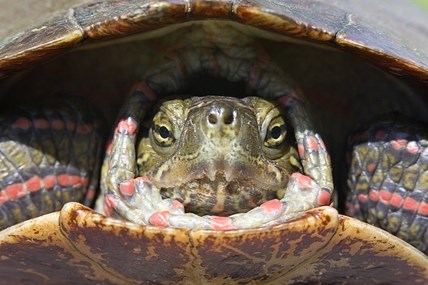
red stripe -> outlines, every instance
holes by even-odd
[[[20,129],[27,130],[32,127],[32,121],[26,118],[19,118],[12,124],[12,128],[16,129]]]
[[[85,199],[89,201],[92,201],[94,198],[96,193],[96,189],[92,188],[88,188],[86,193],[85,195]]]
[[[49,121],[48,121],[45,119],[39,118],[41,119],[36,119],[35,122],[35,127],[39,129],[48,129],[50,126]]]
[[[418,209],[418,214],[425,216],[428,216],[428,203],[426,202],[421,202]]]
[[[410,197],[408,197],[404,199],[403,205],[403,209],[408,210],[414,212],[418,209],[419,205],[419,202],[414,199]]]
[[[58,119],[56,119],[52,121],[51,125],[53,129],[60,130],[65,128],[65,124],[62,120]]]
[[[68,121],[66,122],[67,130],[74,130],[75,128],[75,123],[71,121]]]
[[[389,201],[391,199],[392,195],[392,193],[391,193],[386,190],[380,190],[380,191],[379,195],[382,200],[385,201]]]
[[[382,130],[378,130],[375,135],[376,139],[379,140],[385,140],[387,138],[388,134],[386,131]]]
[[[63,174],[58,176],[58,183],[62,186],[68,186],[81,185],[81,180],[80,176]]]
[[[155,101],[157,96],[156,97],[156,93],[144,82],[140,81],[141,82],[137,82],[132,88],[133,91],[140,91],[152,101]]]
[[[80,180],[81,180],[81,184],[85,187],[87,187],[89,183],[89,178],[87,177],[81,177]]]
[[[25,184],[26,184],[28,191],[33,192],[35,192],[41,189],[41,181],[40,177],[36,176],[34,176],[28,180],[27,181]]]
[[[93,130],[93,126],[88,124],[79,124],[76,130],[76,133],[78,134],[87,135],[85,134],[90,134]]]
[[[407,140],[402,139],[398,139],[396,140],[392,140],[391,143],[392,147],[396,150],[400,150],[404,148],[407,143]]]
[[[53,175],[48,175],[43,178],[43,183],[45,188],[47,189],[51,189],[55,186],[56,182],[56,177]]]
[[[376,164],[371,163],[367,165],[367,170],[370,172],[374,172],[376,169]]]
[[[277,100],[279,105],[283,108],[285,108],[289,106],[291,101],[294,99],[290,96],[283,96],[281,97]]]
[[[395,207],[400,208],[403,202],[403,198],[400,194],[396,193],[393,193],[390,200],[389,204]]]
[[[359,194],[358,197],[359,202],[364,203],[366,203],[368,199],[368,196],[365,194]]]
[[[369,199],[374,202],[378,202],[379,198],[379,192],[376,190],[371,190],[369,193]]]
[[[17,184],[12,184],[7,186],[5,189],[5,193],[6,193],[8,198],[13,201],[14,200],[23,195],[24,189],[22,183],[15,183]]]
[[[81,177],[76,175],[69,175],[69,181],[70,185],[81,185]]]
[[[58,178],[58,183],[62,186],[67,186],[68,184],[68,175],[59,175]]]

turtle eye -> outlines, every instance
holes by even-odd
[[[158,129],[159,135],[160,135],[162,139],[167,139],[171,137],[171,133],[169,129],[165,126],[161,126],[159,127],[158,125]]]
[[[284,142],[286,135],[286,127],[285,123],[282,118],[279,117],[273,120],[272,120],[268,127],[265,139],[264,145],[267,147],[272,148],[276,147],[280,145]]]
[[[152,128],[152,133],[156,143],[160,146],[161,146],[165,147],[170,146],[174,143],[175,139],[173,134],[173,130],[172,125],[169,121],[160,121],[162,122],[155,123],[153,127]]]

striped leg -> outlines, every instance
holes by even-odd
[[[426,126],[401,117],[396,117],[377,122],[368,128],[364,128],[354,134],[350,142],[352,156],[348,180],[349,192],[347,200],[347,214],[355,216],[362,220],[380,227],[411,243],[424,252],[428,253],[428,130]]]
[[[58,99],[44,100],[41,105],[15,110],[1,118],[0,129],[0,228],[4,228],[24,220],[59,210],[67,201],[78,201],[90,204],[97,186],[98,176],[97,168],[102,141],[100,132],[98,119],[88,107],[76,100]]]

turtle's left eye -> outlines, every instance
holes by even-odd
[[[284,142],[286,135],[286,126],[284,120],[280,117],[276,118],[270,122],[266,135],[264,144],[265,146],[270,148],[274,148],[280,145]]]

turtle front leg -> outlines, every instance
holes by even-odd
[[[133,88],[127,102],[123,107],[114,131],[112,142],[107,146],[106,157],[102,168],[101,183],[102,193],[98,199],[96,209],[108,215],[119,216],[131,221],[144,223],[144,219],[133,210],[131,210],[130,200],[134,192],[134,179],[137,175],[135,147],[137,134],[139,129],[140,123],[146,112],[150,107],[155,98],[154,92],[143,82],[139,82]]]
[[[115,128],[112,142],[108,145],[106,155],[102,169],[101,187],[103,191],[97,201],[96,210],[109,216],[119,217],[132,222],[145,225],[156,225],[161,226],[165,224],[166,217],[167,213],[178,214],[184,214],[183,206],[179,202],[169,199],[162,199],[159,190],[151,184],[150,180],[146,177],[138,177],[135,148],[137,135],[142,120],[155,99],[155,94],[145,82],[138,82],[133,88],[127,101],[122,110]]]
[[[246,213],[240,213],[225,217],[221,216],[210,216],[212,215],[201,216],[191,213],[185,213],[183,205],[179,201],[168,199],[162,199],[159,191],[146,177],[140,177],[122,182],[119,187],[122,195],[132,197],[127,200],[132,204],[132,210],[123,200],[115,201],[116,210],[123,214],[128,220],[142,224],[158,226],[164,227],[168,226],[184,228],[193,228],[219,230],[229,230],[255,228],[275,225],[295,218],[301,215],[307,210],[322,206],[329,205],[331,200],[330,192],[324,190],[314,181],[309,177],[299,173],[295,173],[291,175],[284,197],[281,200],[275,199],[268,201]]]

